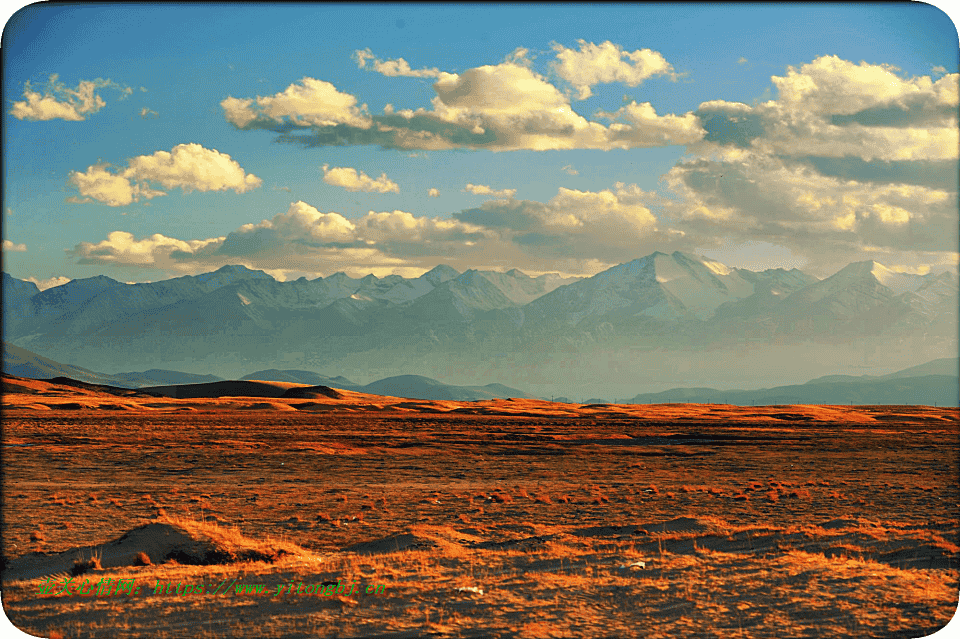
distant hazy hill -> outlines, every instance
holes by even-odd
[[[343,376],[329,377],[311,371],[267,369],[248,374],[239,379],[244,380],[257,380],[299,383],[299,384],[333,386],[353,391],[358,385]]]
[[[180,384],[214,382],[222,379],[212,375],[203,375],[156,369],[140,372],[121,373],[113,375],[96,372],[83,368],[62,363],[43,357],[32,352],[3,342],[3,373],[34,379],[50,379],[58,377],[64,377],[93,384],[107,385],[133,389],[168,384]]]
[[[356,384],[343,376],[327,377],[311,371],[270,369],[255,372],[234,381],[223,380],[215,376],[156,369],[112,375],[100,373],[54,361],[18,347],[4,343],[3,373],[34,379],[69,378],[88,383],[143,390],[179,397],[201,397],[208,393],[227,395],[252,393],[256,396],[278,396],[283,392],[272,390],[280,387],[258,384],[253,380],[331,387],[373,394],[420,399],[468,401],[497,398],[535,398],[523,391],[496,383],[483,386],[459,386],[446,384],[423,376],[409,375],[386,378],[364,386]]]
[[[941,358],[927,363],[912,367],[883,376],[875,376],[865,375],[861,376],[833,375],[819,377],[806,383],[810,384],[831,383],[858,383],[888,380],[933,375],[960,376],[960,358]]]
[[[119,373],[112,376],[114,378],[124,382],[124,387],[137,388],[166,384],[210,383],[222,380],[222,378],[212,375],[205,375],[158,369],[152,369],[142,372],[135,372]]]
[[[480,386],[460,386],[448,384],[424,376],[414,375],[404,375],[385,378],[366,385],[358,385],[341,376],[329,377],[308,371],[271,369],[257,372],[242,377],[243,380],[258,380],[299,383],[315,386],[325,386],[371,394],[418,399],[468,401],[498,398],[535,398],[535,396],[520,390],[496,383]]]
[[[536,398],[534,396],[519,390],[499,384],[491,384],[483,386],[458,386],[446,384],[426,377],[415,375],[403,375],[383,379],[355,389],[365,393],[420,399],[470,401],[486,399],[514,397],[518,398]]]
[[[922,405],[960,406],[960,358],[944,358],[882,376],[853,376],[835,375],[818,378],[804,384],[774,387],[769,389],[725,391],[708,388],[678,388],[656,393],[638,394],[630,403],[722,403],[739,405],[790,404],[843,404]]]
[[[49,379],[62,376],[93,384],[119,385],[114,377],[74,366],[62,364],[13,345],[3,342],[3,362],[2,369],[4,373],[32,379]]]

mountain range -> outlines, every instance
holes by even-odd
[[[263,392],[263,385],[255,382],[278,382],[308,386],[302,390],[313,393],[322,388],[347,390],[376,395],[432,400],[472,401],[499,398],[539,398],[520,390],[496,383],[479,386],[456,386],[418,375],[400,375],[361,386],[342,376],[328,377],[311,371],[270,369],[253,372],[234,381],[169,370],[157,370],[109,375],[55,362],[14,346],[4,344],[3,373],[35,379],[77,381],[102,387],[122,388],[175,397],[206,397],[219,394],[232,395]],[[918,404],[944,406],[960,406],[960,358],[944,358],[882,376],[831,375],[811,380],[804,384],[765,389],[724,391],[710,388],[676,388],[658,393],[640,394],[618,403],[638,404],[663,403],[711,403],[741,405],[803,404]],[[611,403],[608,399],[590,398],[577,402],[587,404]],[[556,397],[554,401],[571,403],[567,397]],[[266,387],[275,392],[269,396],[279,396],[276,387]],[[283,396],[295,396],[295,388]]]
[[[654,392],[678,386],[765,387],[794,384],[829,373],[867,373],[903,368],[957,353],[958,278],[954,272],[922,275],[899,273],[873,261],[855,262],[822,280],[798,269],[773,269],[757,272],[728,266],[695,254],[656,252],[585,278],[564,278],[554,273],[531,277],[515,269],[505,272],[471,270],[461,273],[443,264],[416,278],[335,275],[280,283],[264,272],[230,265],[213,272],[149,283],[127,284],[102,276],[76,280],[40,292],[32,283],[3,274],[3,325],[5,342],[74,366],[103,371],[182,370],[229,379],[254,369],[314,370],[361,380],[360,384],[403,374],[445,379],[464,387],[493,379],[546,396],[582,391],[585,396],[627,396],[643,389]]]
[[[67,378],[89,384],[140,390],[173,396],[188,396],[193,388],[205,395],[216,382],[229,382],[213,375],[200,375],[168,370],[153,369],[141,372],[129,372],[110,375],[56,362],[21,348],[3,343],[3,373],[33,379]],[[242,377],[238,381],[271,381],[329,387],[371,394],[418,399],[468,401],[499,398],[536,398],[526,392],[500,384],[493,383],[482,386],[459,386],[416,375],[403,375],[382,379],[362,386],[342,376],[328,377],[307,370],[260,370]]]

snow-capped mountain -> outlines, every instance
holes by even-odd
[[[709,320],[721,305],[750,297],[764,276],[755,273],[745,276],[741,271],[703,257],[677,252],[670,255],[656,252],[651,255],[616,266],[594,276],[560,288],[531,302],[528,307],[528,318],[562,318],[570,325],[576,325],[588,318],[598,321],[630,317],[641,317],[664,321],[689,320]]]
[[[911,365],[911,357],[931,359],[956,348],[958,287],[955,273],[916,275],[896,272],[876,262],[854,262],[823,281],[799,270],[772,269],[760,272],[734,268],[697,255],[657,252],[583,279],[566,280],[555,274],[531,277],[515,269],[504,273],[472,270],[461,273],[443,264],[417,278],[334,275],[279,283],[266,273],[231,265],[210,273],[142,284],[125,284],[103,276],[77,280],[41,292],[32,284],[4,275],[4,317],[5,341],[67,364],[105,371],[165,369],[202,371],[224,377],[255,369],[325,369],[352,376],[422,373],[428,376],[439,366],[453,379],[481,379],[479,364],[519,371],[512,382],[523,387],[525,375],[564,375],[584,361],[633,353],[624,367],[656,350],[673,353],[723,347],[739,353],[745,343],[767,347],[814,342],[849,345],[863,354],[899,350],[897,365]],[[694,361],[690,355],[676,355],[678,362]]]

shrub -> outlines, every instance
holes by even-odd
[[[95,554],[86,560],[79,559],[75,560],[74,564],[71,570],[71,576],[78,576],[94,570],[102,570],[102,564],[99,556]]]

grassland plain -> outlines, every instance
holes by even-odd
[[[526,400],[443,402],[381,397],[348,392],[297,399],[242,397],[176,399],[117,394],[6,377],[3,438],[3,606],[15,625],[38,636],[227,637],[608,637],[921,637],[945,625],[957,610],[960,570],[960,417],[959,410],[918,406],[850,406],[582,405]],[[140,594],[49,596],[41,583],[88,584],[134,580]],[[382,592],[294,593],[299,584],[333,584],[384,585]],[[155,591],[157,583],[205,585],[188,596]],[[235,584],[264,585],[263,594],[236,593]]]

